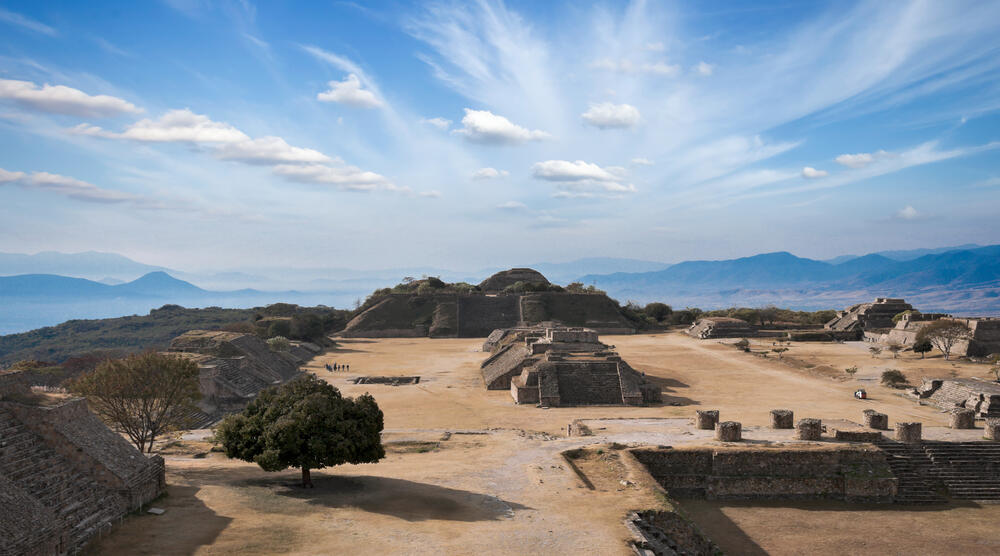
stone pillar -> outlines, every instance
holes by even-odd
[[[952,411],[950,418],[950,426],[954,429],[975,429],[975,410],[960,408]]]
[[[785,409],[775,409],[770,411],[771,417],[771,428],[776,429],[790,429],[794,428],[793,411]]]
[[[801,440],[820,440],[822,433],[822,421],[819,419],[806,418],[801,420],[796,424],[797,434],[797,438]]]
[[[719,421],[719,410],[697,410],[696,425],[698,429],[705,430],[713,430]]]
[[[1000,419],[994,418],[987,419],[985,425],[984,438],[988,440],[1000,441]]]
[[[865,425],[866,427],[878,430],[888,430],[888,417],[886,414],[877,412],[871,409],[868,409],[863,412]]]
[[[922,432],[922,423],[918,422],[897,422],[895,429],[895,436],[896,440],[905,443],[910,443],[915,444],[921,442]]]
[[[715,436],[716,440],[727,442],[736,442],[741,441],[741,422],[728,421],[718,423],[715,428]]]

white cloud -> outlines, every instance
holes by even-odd
[[[828,175],[828,172],[824,170],[818,170],[812,167],[807,167],[803,168],[801,173],[803,177],[809,179],[813,179],[825,177]]]
[[[465,115],[462,120],[463,128],[451,132],[462,135],[471,141],[492,144],[515,144],[533,140],[541,140],[549,137],[548,133],[538,130],[532,130],[516,125],[506,118],[485,110],[474,110],[466,108]]]
[[[608,71],[625,74],[646,74],[666,76],[675,76],[679,74],[681,70],[680,65],[674,64],[668,64],[662,61],[654,62],[634,62],[628,59],[623,58],[618,60],[610,58],[600,58],[592,62],[589,66],[593,69]]]
[[[524,203],[517,201],[508,201],[496,206],[498,209],[511,211],[522,210],[526,209],[527,207]]]
[[[591,103],[588,110],[580,116],[589,124],[602,129],[619,128],[626,128],[631,127],[637,124],[640,118],[639,110],[634,106],[627,104],[614,104],[610,102],[605,102],[601,103]]]
[[[46,84],[40,87],[34,83],[26,81],[0,79],[0,98],[11,100],[19,104],[39,111],[83,117],[108,117],[131,113],[139,113],[143,111],[131,103],[116,97],[105,95],[89,95],[77,89],[60,85],[54,86]]]
[[[447,130],[452,125],[452,121],[444,118],[438,117],[432,118],[425,118],[420,120],[420,123],[434,127],[441,130]]]
[[[51,36],[55,36],[59,34],[54,28],[17,13],[0,8],[0,20],[32,31]]]
[[[329,157],[316,150],[291,146],[283,138],[272,136],[267,136],[259,138],[240,142],[222,144],[215,152],[216,157],[226,160],[235,160],[251,164],[311,163],[323,163],[332,161]]]
[[[551,160],[537,163],[532,166],[533,174],[536,178],[558,183],[561,190],[553,196],[562,198],[579,197],[591,197],[597,194],[617,196],[621,194],[635,192],[636,188],[631,184],[623,183],[625,176],[625,169],[617,166],[601,167],[596,164],[578,160],[574,162],[562,160]]]
[[[486,180],[509,176],[509,172],[505,170],[500,170],[490,167],[485,167],[474,172],[471,177],[476,180]]]
[[[1000,177],[992,177],[977,182],[972,185],[974,187],[993,187],[1000,186]]]
[[[33,172],[29,174],[22,172],[12,172],[0,168],[0,183],[14,183],[28,189],[35,189],[54,193],[78,200],[90,202],[101,203],[140,202],[140,198],[132,194],[100,188],[90,183],[62,175],[45,172]]]
[[[14,182],[21,179],[26,175],[22,172],[13,172],[5,170],[0,167],[0,183],[5,183]]]
[[[282,164],[274,167],[272,171],[295,182],[333,185],[345,189],[359,191],[369,191],[377,189],[381,186],[387,187],[391,184],[385,177],[371,171],[363,171],[359,168],[347,165],[335,166],[316,164],[298,165]]]
[[[188,109],[169,110],[157,120],[143,119],[127,127],[124,132],[118,134],[106,131],[96,126],[81,125],[72,129],[73,133],[112,138],[129,139],[144,142],[180,142],[203,143],[232,143],[250,141],[249,137],[239,130],[226,123],[213,121],[206,116],[193,113]]]
[[[647,158],[641,157],[635,157],[630,160],[630,164],[637,166],[650,166],[655,165],[653,161]]]
[[[882,150],[873,153],[842,154],[836,157],[835,162],[844,166],[856,169],[866,166],[882,158],[890,156],[886,151]]]
[[[709,64],[703,61],[702,61],[694,68],[697,73],[702,76],[712,76],[714,69],[714,65]]]
[[[351,72],[344,81],[329,81],[330,90],[317,94],[317,99],[324,102],[335,102],[362,108],[377,108],[384,105],[373,92],[364,88],[358,75]]]
[[[896,213],[897,218],[905,220],[915,220],[921,216],[919,212],[911,205],[908,205]]]

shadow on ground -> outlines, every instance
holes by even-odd
[[[526,506],[501,499],[495,496],[401,479],[373,476],[335,476],[313,472],[314,488],[308,489],[272,478],[252,479],[244,482],[247,486],[267,487],[277,496],[303,500],[312,505],[330,508],[355,508],[368,512],[388,515],[409,521],[440,520],[472,522],[498,520],[513,517],[515,511],[533,509]]]
[[[700,405],[699,401],[689,398],[681,396],[673,395],[677,388],[689,388],[689,385],[678,380],[671,378],[660,377],[646,374],[645,379],[655,385],[661,389],[662,401],[662,405],[678,405],[682,406],[693,405]]]

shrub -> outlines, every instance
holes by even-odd
[[[906,386],[907,382],[906,378],[901,371],[894,369],[883,371],[881,378],[881,383],[886,386],[894,388],[901,388]]]
[[[287,338],[280,336],[277,336],[270,338],[266,341],[270,349],[275,352],[282,352],[287,351],[291,348],[291,344]]]

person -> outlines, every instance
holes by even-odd
[[[332,368],[330,364],[326,364],[325,367],[327,371],[332,371]]]

